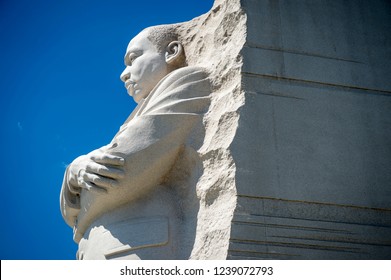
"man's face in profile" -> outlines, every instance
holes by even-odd
[[[128,94],[134,98],[135,102],[139,102],[144,98],[146,98],[151,91],[162,78],[168,74],[168,66],[165,59],[165,55],[163,52],[159,52],[153,43],[148,38],[148,31],[143,31],[131,40],[128,46],[124,61],[126,66],[125,69],[121,75],[121,79],[125,84]]]

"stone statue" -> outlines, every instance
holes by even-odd
[[[187,65],[184,47],[177,33],[178,25],[162,25],[145,29],[129,42],[125,57],[126,67],[121,76],[128,93],[138,104],[109,144],[75,159],[68,167],[65,173],[60,198],[61,212],[68,225],[74,228],[74,240],[79,243],[78,259],[165,259],[188,258],[193,244],[197,211],[195,195],[195,190],[187,187],[196,175],[199,162],[196,151],[203,140],[203,115],[208,109],[210,101],[210,87],[207,73],[203,68]],[[189,212],[187,208],[196,209]]]
[[[78,259],[349,259],[390,259],[391,213],[390,171],[391,157],[391,132],[390,65],[383,63],[390,57],[389,22],[385,0],[377,0],[372,2],[342,1],[337,6],[317,1],[303,0],[306,5],[247,0],[216,0],[210,12],[185,23],[153,27],[144,30],[130,42],[125,58],[126,68],[121,77],[128,92],[139,104],[110,144],[76,159],[66,170],[61,197],[61,208],[64,218],[74,229],[74,240],[79,243]]]

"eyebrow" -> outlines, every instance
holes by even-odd
[[[137,49],[132,49],[128,51],[127,51],[124,57],[124,64],[127,65],[131,63],[128,63],[130,58],[130,57],[137,56],[141,55],[142,51]]]

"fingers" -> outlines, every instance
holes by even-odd
[[[105,177],[113,179],[120,179],[124,177],[124,172],[121,170],[116,168],[105,166],[94,162],[90,162],[86,167],[86,171],[89,173],[92,173]]]
[[[79,180],[79,185],[80,187],[89,191],[94,191],[100,193],[107,193],[107,190],[98,186],[92,184],[92,183],[84,181],[85,180]]]
[[[96,162],[102,164],[106,165],[119,166],[123,166],[125,162],[125,160],[121,157],[105,153],[101,153],[103,154],[93,155],[92,154],[91,159]]]
[[[89,174],[84,170],[83,169],[79,171],[77,179],[78,184],[79,188],[88,190],[89,191],[95,191],[99,193],[107,193],[107,189],[99,185],[96,185],[93,181],[95,180],[96,182],[96,178],[90,176],[94,176],[98,177],[97,175]]]
[[[104,153],[95,153],[81,162],[78,167],[75,176],[77,183],[74,184],[80,188],[85,189],[89,191],[94,191],[102,193],[107,193],[108,189],[114,188],[118,186],[118,180],[124,177],[124,172],[120,168],[124,166],[125,160],[121,157]]]
[[[118,186],[118,182],[112,179],[110,179],[93,174],[89,173],[85,173],[83,176],[83,181],[84,181],[98,187],[102,188],[106,190],[114,187],[114,188]]]

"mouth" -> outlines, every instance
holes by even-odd
[[[135,82],[131,81],[132,80],[127,80],[125,83],[125,88],[127,88],[127,90],[130,86],[134,86]]]
[[[136,83],[132,81],[128,80],[125,83],[125,87],[130,95],[132,95],[133,91],[134,93]]]

